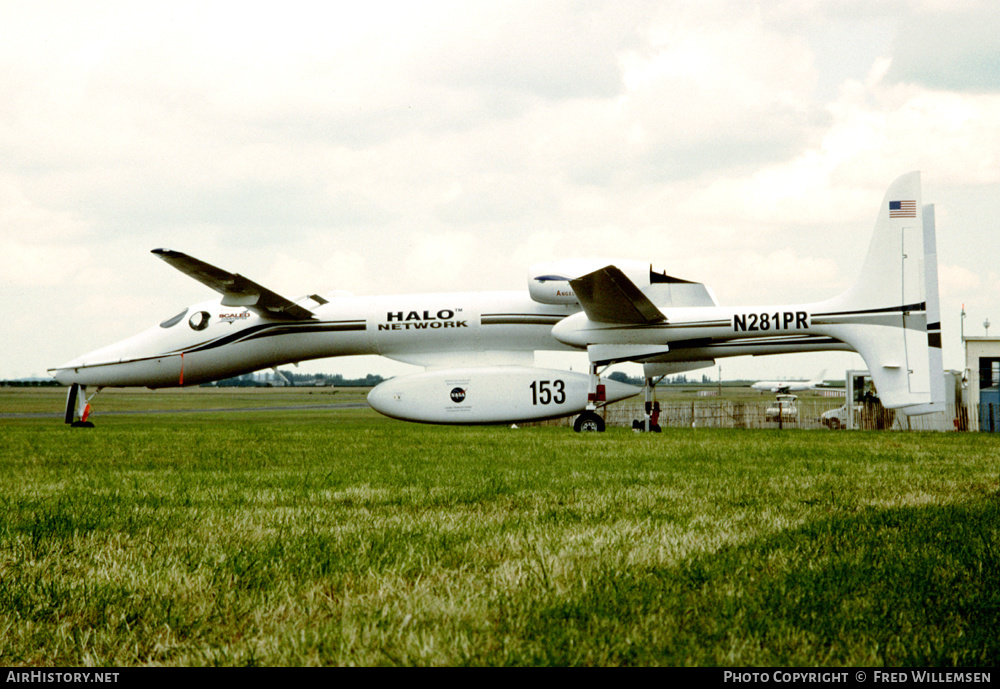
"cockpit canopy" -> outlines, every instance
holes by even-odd
[[[192,330],[201,331],[207,328],[211,321],[211,314],[207,311],[201,310],[194,312],[188,320],[188,324]],[[160,327],[164,329],[168,329],[173,327],[182,321],[188,313],[189,309],[185,308],[182,312],[160,323]]]

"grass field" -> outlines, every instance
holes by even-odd
[[[70,429],[53,418],[0,419],[0,665],[478,665],[993,666],[1000,660],[1000,517],[998,440],[985,434],[676,429],[643,436],[621,428],[582,436],[562,428],[438,427],[393,422],[364,409],[184,413],[183,409],[319,405],[364,398],[296,390],[271,393],[101,393],[95,429]],[[0,391],[0,411],[60,412],[64,391]],[[101,411],[176,409],[170,414],[105,414]]]

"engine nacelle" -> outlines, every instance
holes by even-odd
[[[578,301],[570,286],[568,281],[613,264],[623,271],[641,290],[650,285],[650,267],[648,263],[632,260],[604,259],[565,259],[558,261],[534,264],[529,268],[528,279],[529,294],[534,301],[545,304],[558,305],[578,305]]]
[[[436,370],[403,376],[381,383],[368,394],[368,402],[377,411],[387,416],[410,421],[444,424],[500,424],[569,416],[583,411],[587,406],[589,375],[577,372],[517,366],[497,366]],[[612,402],[633,396],[641,392],[641,388],[606,379],[603,383],[607,402]]]

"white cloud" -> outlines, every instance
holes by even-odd
[[[967,65],[969,56],[995,54],[996,40],[988,31],[970,31],[964,47],[916,40],[936,21],[959,28],[996,19],[978,6],[906,2],[658,3],[626,2],[272,4],[184,3],[156,7],[143,3],[6,3],[0,15],[0,226],[8,260],[0,270],[0,290],[26,292],[24,308],[37,310],[46,290],[73,285],[126,318],[137,286],[167,293],[150,308],[170,310],[176,300],[209,298],[203,287],[159,264],[147,251],[165,245],[251,277],[288,296],[331,289],[379,293],[483,288],[522,289],[526,266],[538,260],[606,254],[647,258],[663,270],[712,285],[723,299],[773,299],[803,282],[820,297],[852,280],[884,188],[897,174],[923,169],[925,201],[938,202],[943,294],[980,289],[995,228],[1000,96],[975,85],[993,72],[944,80],[932,67]],[[81,344],[128,328],[67,309],[59,318],[102,330]],[[4,347],[26,361],[38,358],[31,346],[10,342]],[[135,330],[151,320],[135,313]]]
[[[271,255],[267,261],[267,271],[257,281],[291,299],[311,294],[324,295],[330,291],[370,294],[378,287],[369,281],[369,269],[363,256],[355,251],[324,251],[323,242],[313,252],[293,256],[283,252]]]
[[[965,294],[971,294],[978,290],[982,282],[981,276],[962,266],[939,263],[938,270],[939,291],[942,299],[959,296]]]
[[[23,289],[43,286],[66,285],[79,270],[81,265],[90,260],[90,254],[86,250],[67,252],[64,247],[52,244],[42,245],[24,245],[4,240],[0,244],[0,251],[3,255],[3,260],[0,264],[0,281],[6,290],[16,290],[20,292],[19,297],[28,297],[30,293]],[[9,304],[12,309],[15,304]]]

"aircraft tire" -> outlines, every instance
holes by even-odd
[[[605,423],[603,418],[593,412],[585,411],[578,416],[574,423],[574,431],[579,432],[605,432]]]
[[[89,421],[76,421],[71,423],[71,427],[82,428],[94,428],[94,424]]]

